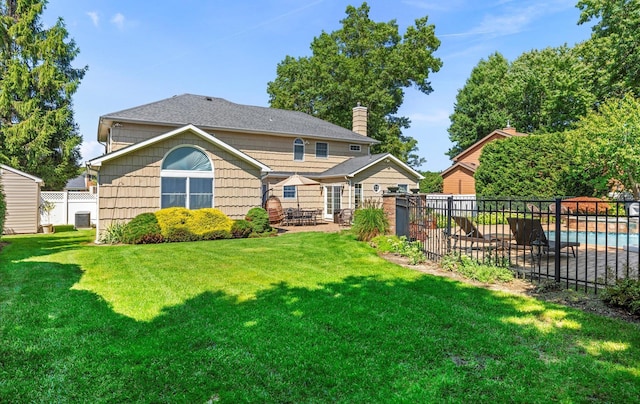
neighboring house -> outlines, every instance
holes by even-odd
[[[62,191],[81,192],[89,192],[93,193],[95,188],[95,184],[92,178],[92,175],[88,169],[84,173],[73,178],[68,181]]]
[[[353,108],[353,131],[349,130],[300,112],[236,104],[223,99],[189,94],[184,94],[148,104],[100,116],[97,140],[105,144],[106,154],[88,162],[89,167],[98,173],[98,232],[114,221],[127,221],[139,214],[173,206],[183,206],[189,208],[216,207],[232,218],[243,218],[250,208],[261,205],[266,195],[273,194],[280,198],[282,206],[321,209],[326,220],[333,220],[334,210],[357,207],[367,198],[379,199],[388,186],[397,186],[405,190],[416,187],[423,176],[389,153],[370,155],[370,147],[379,142],[366,135],[367,108],[359,106]],[[274,184],[296,173],[318,181],[321,185],[273,188]]]
[[[453,158],[453,165],[440,173],[443,178],[443,194],[467,195],[476,193],[474,175],[479,165],[479,160],[482,150],[487,143],[515,136],[527,136],[527,134],[517,132],[515,128],[509,126],[500,130],[495,130],[463,151]]]
[[[16,234],[37,233],[39,229],[40,207],[41,200],[40,195],[41,186],[44,185],[43,180],[39,178],[23,172],[14,168],[0,164],[0,181],[2,184],[2,190],[5,196],[6,208],[6,214],[4,226],[4,234]]]

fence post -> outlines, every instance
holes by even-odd
[[[452,231],[451,233],[452,225],[452,220],[453,200],[453,196],[448,196],[447,199],[447,218],[446,222],[447,250],[446,252],[447,254],[451,252],[451,241]]]
[[[63,224],[68,224],[69,222],[69,192],[70,191],[66,190],[63,193],[63,205],[64,211]]]
[[[561,198],[555,198],[555,210],[554,214],[555,218],[555,239],[556,239],[554,251],[554,277],[556,283],[560,283],[561,269],[560,255],[561,245],[561,236],[562,238],[561,229]]]

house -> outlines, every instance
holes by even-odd
[[[509,126],[499,130],[495,130],[466,149],[453,158],[453,164],[442,172],[443,182],[443,194],[466,195],[476,193],[474,175],[479,165],[479,160],[482,150],[487,143],[515,136],[527,136],[527,134],[517,132],[514,127]]]
[[[39,178],[0,163],[0,181],[2,185],[2,191],[5,195],[6,211],[4,230],[4,234],[18,234],[37,233],[39,229],[40,209],[41,199],[40,194],[41,186],[44,185],[43,180]]]
[[[266,195],[273,194],[281,200],[282,206],[321,209],[326,220],[333,220],[334,210],[357,207],[367,198],[379,199],[388,186],[397,186],[405,190],[416,186],[423,176],[389,153],[371,155],[370,148],[379,142],[366,135],[367,108],[360,106],[353,108],[353,130],[349,130],[300,112],[237,104],[218,98],[189,94],[183,94],[151,103],[100,116],[97,139],[105,145],[106,154],[87,163],[89,167],[97,172],[98,192],[98,231],[114,221],[127,221],[139,214],[174,206],[183,206],[189,208],[216,207],[232,218],[243,218],[250,208],[261,205]],[[317,186],[289,186],[274,188],[275,184],[295,173],[320,182]]]

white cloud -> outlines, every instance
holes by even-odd
[[[125,21],[125,17],[122,13],[117,13],[111,18],[110,22],[114,24],[118,29],[122,30],[124,27]]]
[[[448,124],[451,111],[443,109],[437,109],[427,113],[420,112],[408,114],[411,122],[425,122],[431,124]]]
[[[83,161],[87,161],[100,156],[104,154],[106,149],[103,147],[105,146],[94,140],[85,141],[80,145],[80,151]]]
[[[91,11],[86,13],[91,19],[94,26],[98,27],[99,25],[99,17],[98,13],[94,11]]]

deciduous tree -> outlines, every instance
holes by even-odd
[[[68,38],[68,33],[61,18],[49,28],[44,28],[40,18],[47,2],[43,0],[6,0],[5,4],[0,4],[0,160],[11,166],[42,178],[48,188],[61,188],[68,179],[77,175],[81,139],[73,119],[72,97],[86,71],[86,67],[78,69],[72,67],[71,63],[79,51],[74,41]]]
[[[312,56],[296,58],[288,56],[277,66],[277,78],[268,84],[267,90],[272,107],[301,111],[350,129],[352,121],[351,108],[359,103],[368,108],[368,131],[370,136],[382,142],[375,151],[390,152],[411,164],[418,164],[422,161],[416,154],[416,140],[401,133],[411,124],[408,118],[396,116],[404,98],[404,88],[414,86],[427,95],[432,91],[428,74],[438,71],[443,63],[433,55],[441,43],[434,34],[434,26],[427,23],[427,17],[420,18],[401,36],[395,19],[388,22],[374,22],[369,17],[369,6],[364,2],[359,8],[348,6],[340,29],[331,33],[322,33],[311,42]]]

